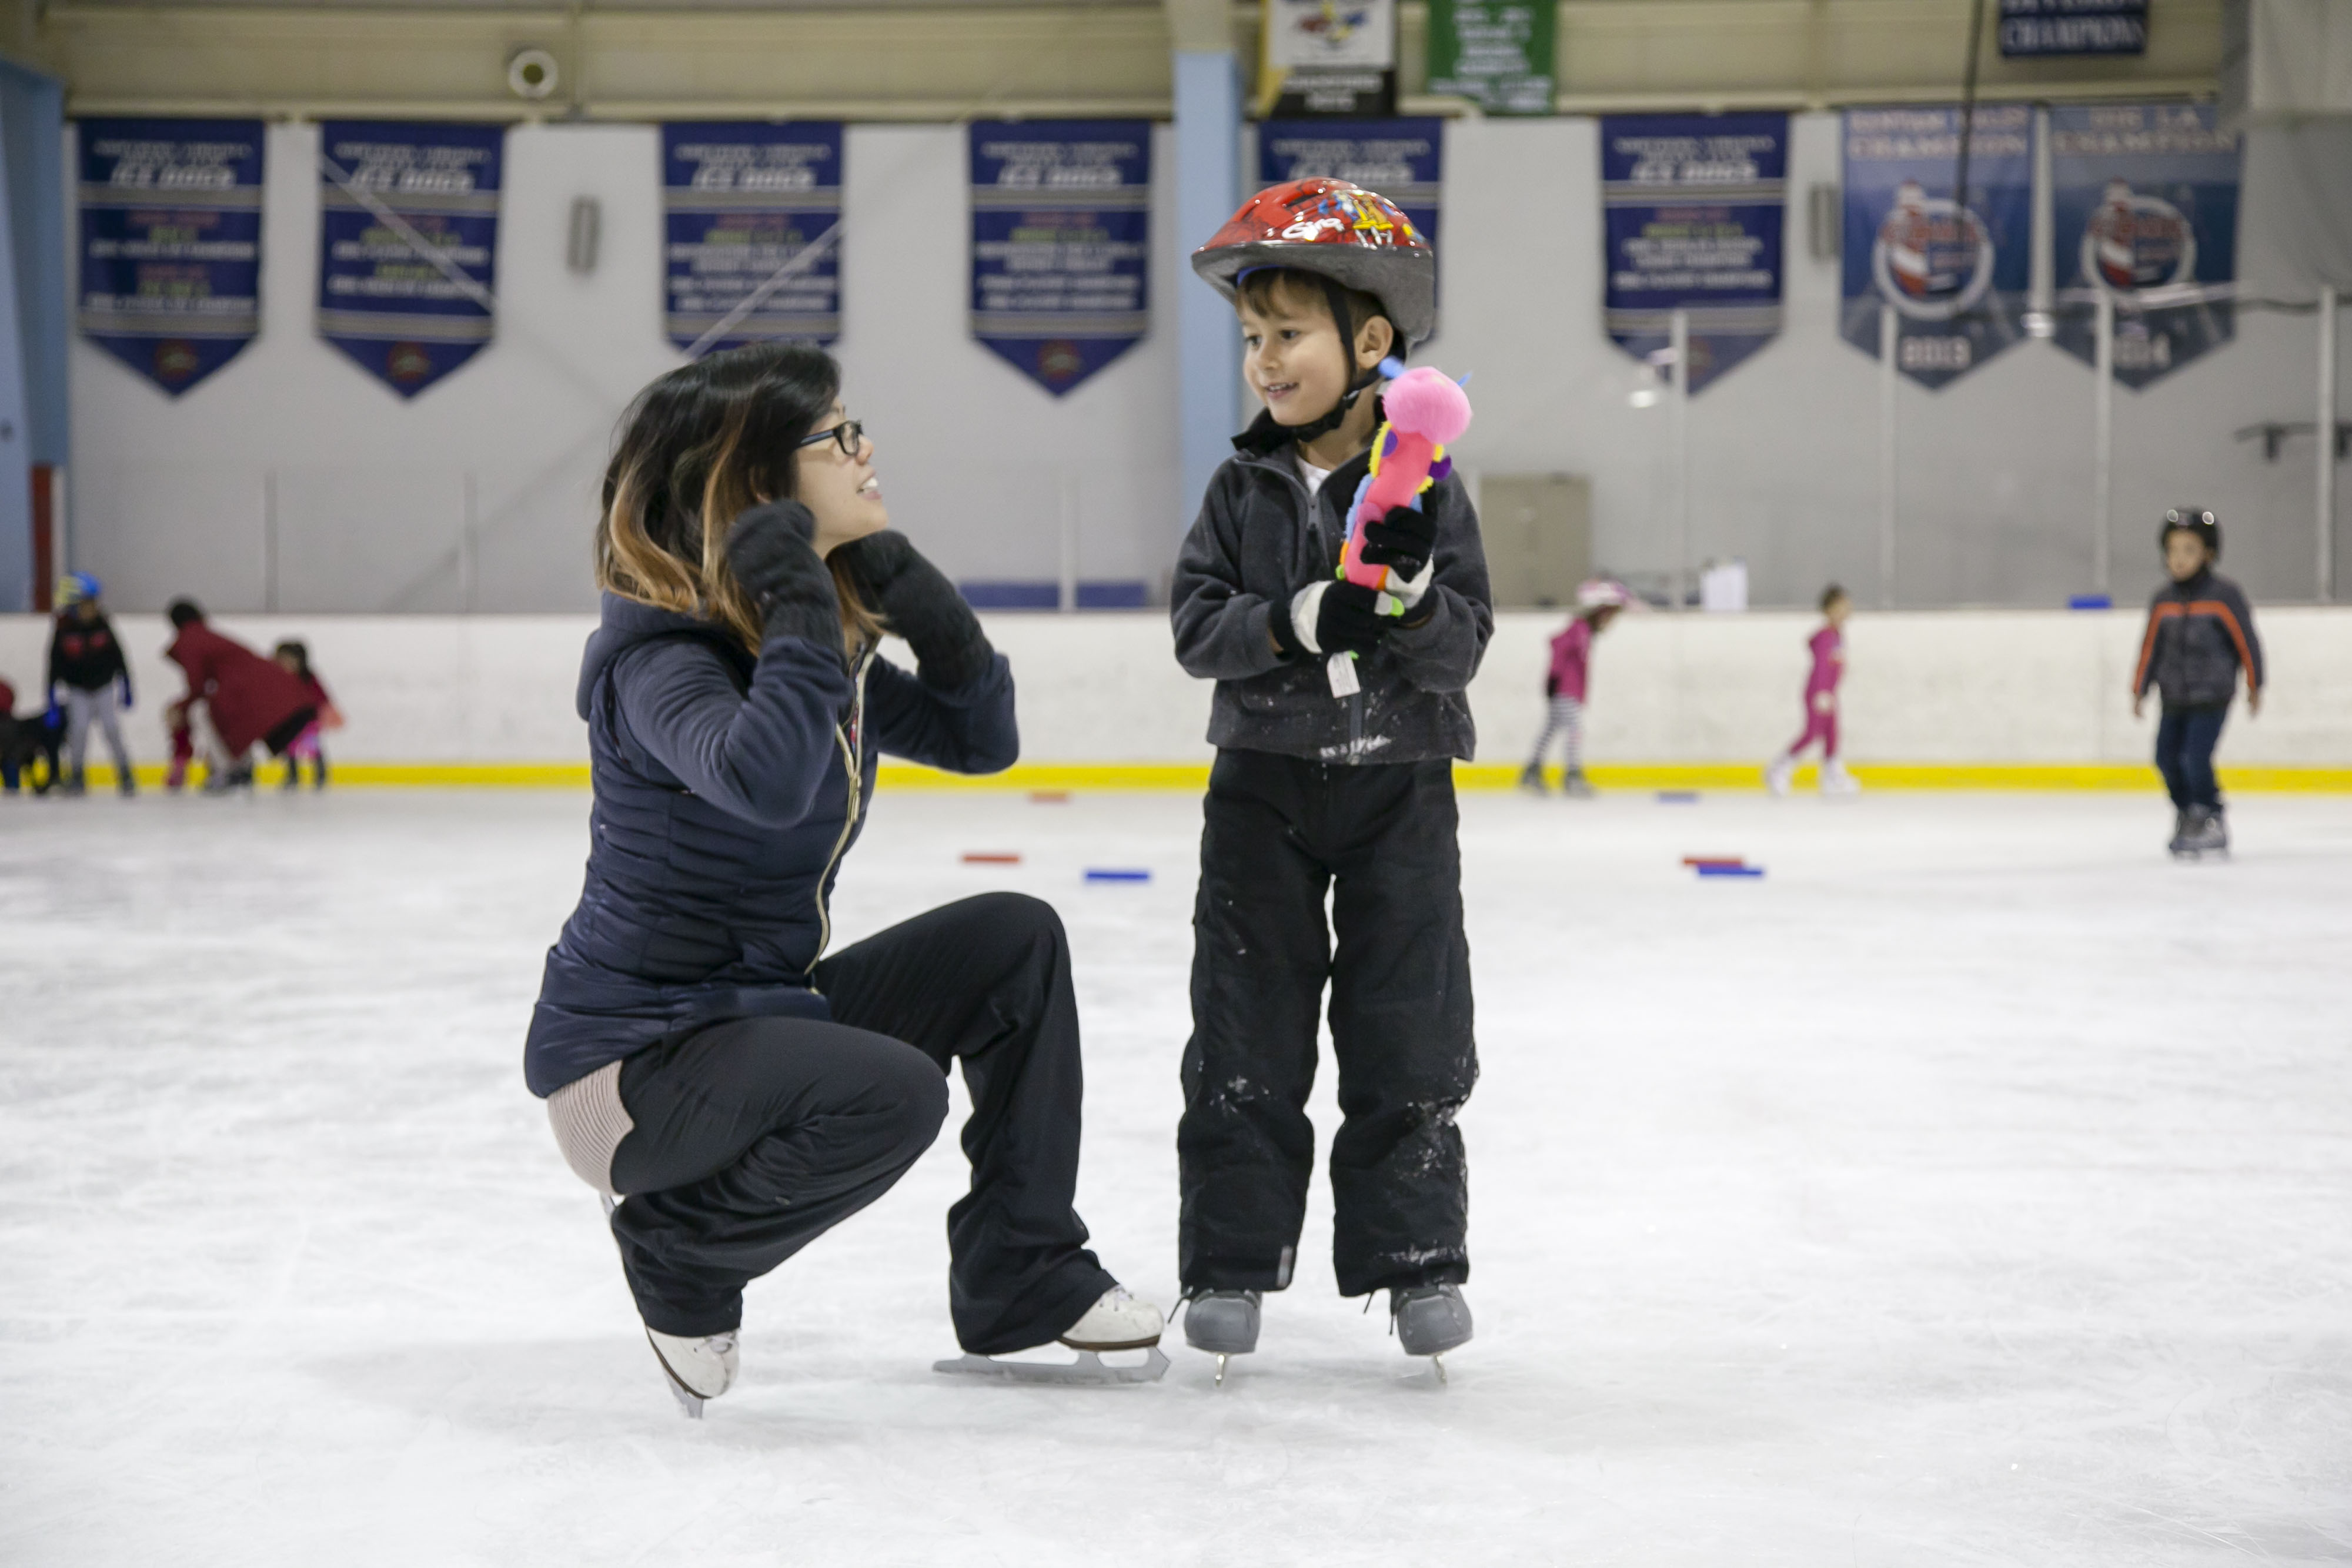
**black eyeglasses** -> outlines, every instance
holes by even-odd
[[[802,448],[816,445],[828,440],[834,441],[845,455],[854,459],[858,455],[864,441],[863,422],[845,419],[835,426],[812,434],[796,444]]]

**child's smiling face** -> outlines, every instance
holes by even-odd
[[[1244,346],[1246,380],[1280,425],[1305,425],[1326,415],[1338,402],[1353,379],[1328,302],[1316,292],[1294,287],[1272,289],[1255,305],[1245,298],[1237,302]]]

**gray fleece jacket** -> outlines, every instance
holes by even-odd
[[[1427,596],[1381,646],[1358,659],[1359,694],[1335,699],[1320,655],[1283,656],[1269,633],[1274,607],[1313,581],[1335,576],[1346,531],[1344,515],[1369,465],[1362,455],[1334,473],[1312,499],[1297,469],[1295,445],[1284,445],[1268,454],[1241,453],[1220,466],[1181,549],[1172,585],[1171,614],[1178,661],[1190,674],[1217,681],[1207,739],[1221,748],[1266,751],[1331,763],[1385,763],[1472,758],[1476,737],[1465,690],[1479,665],[1493,626],[1488,578],[1475,513],[1458,476],[1449,475],[1422,498],[1437,520],[1436,571]]]

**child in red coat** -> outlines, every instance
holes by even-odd
[[[323,789],[328,774],[321,744],[321,730],[341,727],[341,716],[310,666],[306,643],[291,639],[279,642],[272,653],[278,665],[300,681],[315,709],[316,716],[285,749],[286,772],[282,787],[289,790],[299,788],[301,761],[308,760],[312,766],[314,789]]]
[[[273,755],[281,755],[317,715],[317,706],[300,682],[276,664],[211,629],[199,607],[184,599],[173,601],[167,612],[177,632],[165,655],[182,667],[188,679],[187,704],[202,700],[220,755],[208,758],[206,792],[252,785],[252,771],[245,758],[257,741]]]

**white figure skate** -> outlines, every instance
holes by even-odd
[[[1080,1353],[1069,1363],[1023,1362],[969,1353],[934,1363],[935,1373],[995,1377],[1013,1382],[1071,1385],[1107,1385],[1157,1382],[1171,1364],[1158,1346],[1164,1324],[1160,1310],[1115,1284],[1059,1337],[1059,1343]],[[1114,1364],[1102,1361],[1104,1352],[1144,1351],[1142,1363]]]
[[[1795,765],[1793,758],[1783,756],[1773,760],[1764,771],[1764,782],[1769,793],[1776,797],[1784,797],[1788,794]]]
[[[1848,771],[1841,759],[1829,758],[1821,765],[1819,788],[1824,798],[1845,798],[1858,795],[1861,787]]]
[[[738,1335],[735,1330],[703,1337],[672,1336],[648,1328],[645,1331],[673,1393],[688,1419],[702,1419],[704,1403],[725,1393],[731,1385],[739,1367]]]

